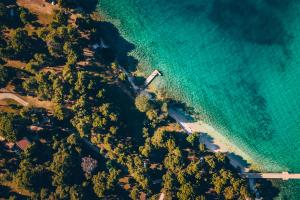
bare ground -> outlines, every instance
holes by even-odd
[[[32,12],[33,13],[37,15],[38,19],[38,21],[42,24],[48,24],[52,21],[53,15],[53,11],[58,9],[58,7],[57,5],[53,5],[49,3],[48,3],[44,0],[17,0],[17,4],[26,8]]]

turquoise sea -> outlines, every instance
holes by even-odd
[[[215,127],[231,142],[245,152],[264,171],[274,172],[279,171],[300,172],[300,1],[296,0],[158,0],[100,0],[99,9],[112,23],[118,27],[123,37],[135,45],[135,49],[131,54],[139,59],[147,72],[157,68],[165,75],[156,81],[157,86],[165,88],[176,97],[196,109],[206,121]],[[300,181],[289,181],[281,184],[281,193],[279,199],[300,199]]]

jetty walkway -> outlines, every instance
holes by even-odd
[[[146,80],[144,86],[146,87],[154,80],[156,76],[160,75],[161,77],[161,73],[157,70],[154,70],[151,74]]]
[[[248,173],[244,172],[246,173],[241,173],[241,176],[245,177],[243,178],[256,179],[280,179],[284,180],[295,179],[300,179],[300,174],[295,174],[286,172],[278,173]]]
[[[231,165],[237,168],[241,169],[242,172],[239,174],[243,177],[249,179],[280,179],[284,180],[295,179],[300,179],[300,174],[284,172],[280,173],[254,173],[248,172],[249,170],[242,162],[233,155],[227,155],[230,161]],[[179,123],[178,124],[183,128],[183,129],[186,133],[190,134],[194,132],[203,133],[207,133],[211,132],[211,134],[214,130],[210,127],[200,121],[196,121],[194,122],[190,120],[185,116],[175,109],[169,108],[169,116]],[[218,152],[229,153],[228,149],[225,148],[227,147],[222,146],[222,144],[216,141],[211,141],[205,138],[202,139],[205,141],[202,141],[206,146],[208,149],[214,152]]]

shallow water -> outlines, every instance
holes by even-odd
[[[192,106],[204,116],[206,121],[218,128],[226,138],[241,149],[265,171],[279,171],[300,172],[300,22],[300,1],[264,0],[198,0],[180,1],[154,0],[150,1],[134,0],[101,0],[99,8],[121,31],[122,35],[136,46],[133,54],[140,59],[150,72],[154,68],[163,71],[164,77],[155,82],[158,86],[165,87],[178,98]],[[283,185],[281,199],[300,199],[300,182],[289,182]]]

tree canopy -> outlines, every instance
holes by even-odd
[[[145,112],[149,111],[152,107],[149,97],[145,94],[141,94],[137,96],[135,100],[135,104],[137,108],[140,112]]]
[[[18,131],[15,125],[16,124],[16,120],[14,116],[10,114],[2,113],[0,113],[0,135],[4,137],[6,140],[11,141],[16,141],[18,137]]]

